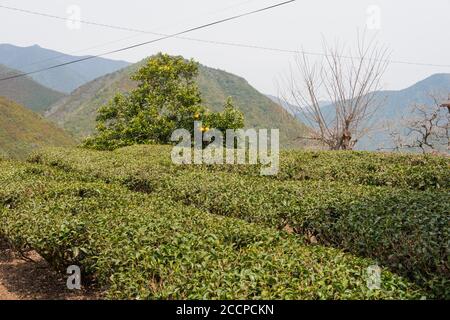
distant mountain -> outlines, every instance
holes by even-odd
[[[377,114],[378,118],[392,119],[404,115],[408,110],[409,106],[415,103],[420,104],[431,104],[433,101],[429,94],[434,94],[447,97],[450,92],[450,74],[435,74],[405,89],[397,91],[382,91],[378,92],[379,99],[386,99],[384,104]]]
[[[246,127],[265,128],[280,128],[280,142],[284,148],[298,147],[304,143],[295,139],[308,129],[281,107],[249,85],[245,79],[218,69],[214,69],[204,66],[200,66],[198,81],[204,104],[214,111],[222,110],[224,102],[228,96],[232,97],[236,105],[245,115]],[[83,137],[93,133],[95,125],[96,110],[114,96],[115,92],[123,92],[131,90],[135,85],[130,79],[130,75],[145,62],[140,62],[114,73],[104,76],[84,85],[76,90],[70,95],[55,103],[46,114],[47,117],[78,136]]]
[[[60,92],[69,93],[80,86],[96,78],[123,68],[130,64],[124,61],[119,61],[102,58],[95,58],[93,59],[31,75],[29,76],[40,84]],[[37,45],[26,47],[20,47],[8,44],[0,44],[0,63],[10,68],[18,70],[22,72],[28,72],[67,62],[86,57],[87,56],[72,56],[55,51],[43,48]]]
[[[0,81],[0,95],[16,102],[36,112],[41,113],[45,110],[52,104],[64,96],[64,94],[53,90],[41,85],[28,77],[22,77],[3,81]],[[20,72],[1,65],[0,66],[0,78],[4,78],[15,75],[20,73]]]
[[[293,115],[298,118],[302,121],[302,114],[301,107],[290,103],[281,98],[268,94],[266,94],[267,97],[273,101],[281,106],[292,115]],[[319,106],[322,107],[327,106],[331,103],[328,101],[319,101]]]
[[[283,99],[269,94],[266,94],[266,96],[274,102],[280,105],[281,106],[288,112],[292,115],[294,116],[299,113],[300,109],[300,107],[289,103]]]
[[[381,102],[381,106],[373,116],[371,121],[374,131],[360,140],[356,146],[357,149],[368,150],[375,150],[381,147],[385,148],[392,146],[391,142],[384,125],[387,121],[394,125],[400,126],[402,117],[407,117],[410,111],[409,108],[415,104],[426,105],[432,105],[434,102],[430,94],[434,94],[443,98],[447,98],[450,93],[450,74],[435,74],[405,89],[396,91],[380,91],[375,93],[377,97]],[[325,115],[332,114],[333,106],[329,105],[322,108]]]
[[[39,115],[20,105],[3,97],[0,97],[0,157],[24,159],[29,153],[35,149],[42,147],[55,146],[72,146],[77,142],[67,133]]]

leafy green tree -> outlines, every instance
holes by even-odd
[[[192,60],[186,60],[180,56],[171,56],[160,53],[148,60],[146,64],[133,75],[132,79],[137,82],[137,88],[126,94],[118,94],[107,104],[99,108],[97,119],[97,134],[85,140],[84,146],[93,148],[110,150],[121,147],[136,144],[170,143],[170,136],[175,129],[183,128],[194,132],[194,121],[203,121],[204,127],[208,126],[221,130],[242,128],[244,124],[243,114],[234,107],[230,98],[226,101],[224,109],[221,113],[213,113],[203,106],[199,89],[196,80],[198,73],[198,63]]]
[[[207,114],[206,119],[206,123],[209,127],[217,129],[224,133],[228,129],[239,129],[244,127],[244,116],[240,111],[235,108],[231,96],[226,101],[224,106],[224,110],[221,112]]]

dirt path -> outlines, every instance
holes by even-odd
[[[96,295],[85,291],[71,291],[66,288],[66,280],[59,274],[51,270],[48,264],[35,252],[29,253],[29,257],[36,262],[27,261],[20,259],[12,251],[5,242],[0,239],[0,300],[80,300],[95,299]]]

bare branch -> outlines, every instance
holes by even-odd
[[[450,112],[441,106],[442,97],[435,93],[428,93],[433,103],[431,106],[423,105],[414,105],[410,107],[408,118],[404,118],[401,125],[405,128],[404,132],[399,132],[395,135],[391,129],[390,136],[395,138],[394,143],[397,150],[419,150],[423,153],[450,153]],[[402,141],[401,145],[398,141]]]
[[[371,118],[379,106],[381,100],[374,93],[380,89],[381,79],[388,65],[389,51],[377,43],[374,38],[368,40],[365,33],[358,34],[356,53],[342,45],[337,44],[332,48],[323,40],[323,46],[324,56],[320,62],[312,63],[305,54],[299,55],[296,60],[296,74],[291,68],[291,77],[289,82],[289,95],[297,106],[301,106],[299,111],[303,116],[304,120],[313,128],[314,138],[320,137],[320,141],[331,149],[352,149],[360,138],[369,132]],[[319,99],[330,101],[330,105],[325,111]]]

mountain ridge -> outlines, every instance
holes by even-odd
[[[8,158],[25,159],[28,154],[34,150],[42,147],[59,146],[73,146],[77,143],[70,135],[49,121],[38,114],[25,107],[20,105],[15,102],[0,96],[0,157]]]
[[[92,59],[80,62],[55,69],[30,75],[31,78],[42,85],[54,90],[65,93],[69,93],[84,84],[96,78],[115,71],[131,64],[125,61],[109,59],[98,57]],[[21,72],[29,72],[59,64],[84,58],[90,56],[75,56],[44,48],[37,45],[22,47],[9,44],[0,44],[0,63],[17,70]]]
[[[20,104],[36,112],[41,113],[45,110],[52,104],[63,97],[64,94],[46,87],[38,83],[29,77],[26,76],[7,80],[0,81],[0,96],[3,96]],[[21,72],[0,64],[0,78],[3,78],[20,74]]]

